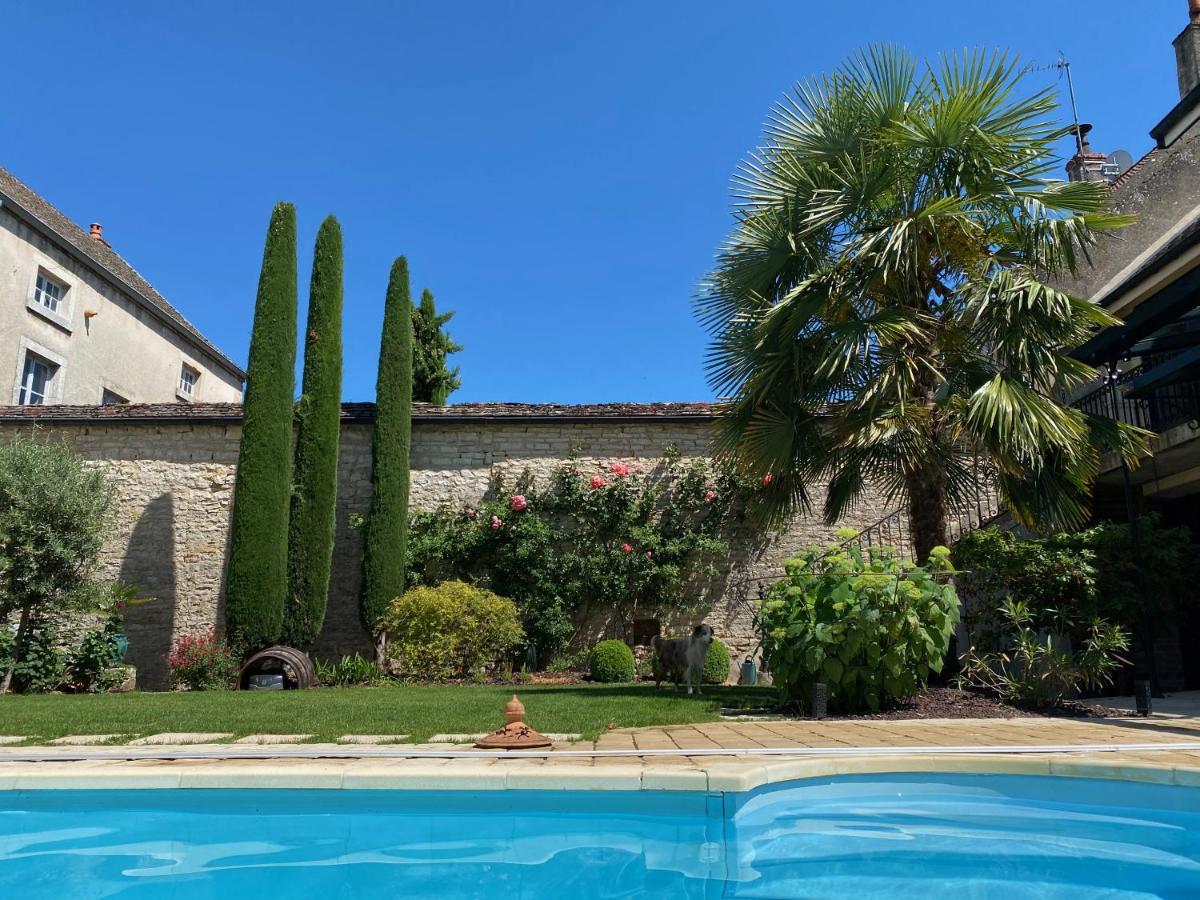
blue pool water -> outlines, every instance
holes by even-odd
[[[1200,790],[1079,779],[921,774],[816,779],[744,794],[671,793],[314,791],[245,790],[0,792],[0,898],[170,898],[284,898],[522,898],[829,898],[1087,898],[1200,897]]]

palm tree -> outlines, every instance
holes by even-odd
[[[1076,270],[1099,234],[1129,224],[1109,211],[1109,186],[1049,180],[1055,144],[1068,132],[1055,123],[1056,102],[1049,89],[1019,97],[1020,70],[1003,54],[966,53],[923,67],[903,51],[884,47],[858,54],[834,74],[798,86],[767,120],[765,142],[741,168],[736,179],[736,225],[697,301],[698,316],[714,336],[707,359],[711,385],[728,403],[716,444],[750,477],[767,480],[759,510],[772,521],[810,505],[815,485],[824,485],[824,517],[831,524],[854,506],[872,484],[906,505],[917,560],[947,539],[947,511],[972,491],[977,458],[994,466],[997,490],[1019,521],[1036,527],[1072,527],[1084,523],[1103,451],[1116,448],[1132,466],[1144,449],[1146,432],[1065,406],[1063,398],[1097,374],[1067,354],[1097,328],[1117,323],[1108,313],[1053,286],[1056,278]]]

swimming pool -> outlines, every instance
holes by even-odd
[[[1107,898],[1200,896],[1200,789],[1087,779],[926,773],[812,779],[740,794],[677,792],[258,790],[0,791],[0,898],[222,898],[449,898],[736,897]]]

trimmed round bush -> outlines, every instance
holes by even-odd
[[[716,685],[723,684],[728,680],[730,671],[730,655],[727,647],[721,641],[714,639],[710,644],[703,672],[703,683]]]
[[[433,587],[424,586],[413,588],[391,602],[380,623],[387,636],[385,654],[389,669],[400,678],[434,680],[482,674],[503,660],[524,638],[516,606],[511,600],[458,581],[448,581]]]
[[[606,640],[598,643],[592,650],[590,661],[590,675],[593,681],[604,683],[634,682],[636,674],[634,656],[629,646],[620,640]]]

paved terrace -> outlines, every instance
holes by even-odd
[[[1103,777],[1200,786],[1200,717],[1151,717],[1078,720],[1030,718],[972,720],[730,721],[700,725],[609,731],[596,742],[567,741],[540,756],[486,755],[451,742],[420,744],[388,743],[403,736],[349,736],[336,744],[301,743],[302,736],[284,736],[298,742],[278,744],[279,735],[221,744],[221,735],[174,735],[159,742],[81,747],[69,742],[37,748],[14,742],[0,748],[0,789],[206,787],[464,789],[748,790],[766,784],[808,777],[901,771],[980,772]]]

